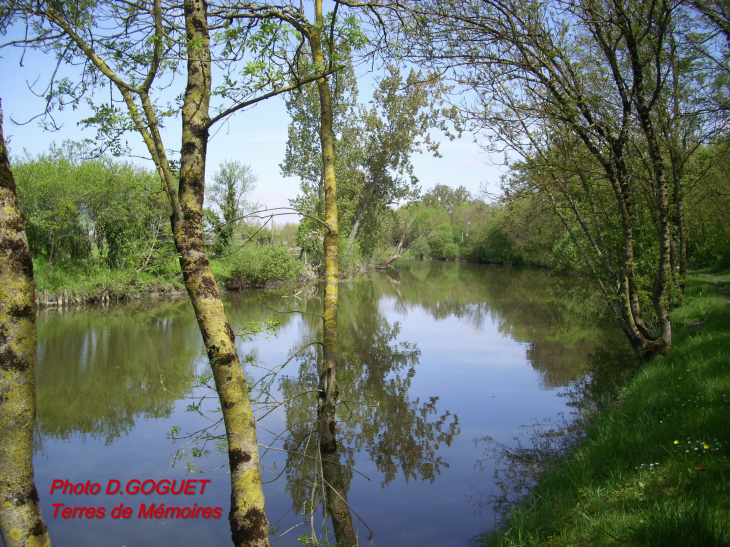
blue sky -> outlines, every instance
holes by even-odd
[[[252,199],[272,207],[287,206],[289,199],[297,196],[299,183],[297,179],[282,177],[278,166],[283,160],[289,119],[282,97],[275,97],[237,114],[216,126],[209,144],[208,167],[207,176],[210,180],[219,163],[227,159],[235,159],[251,165],[258,178],[258,183]],[[36,51],[27,51],[21,68],[19,61],[21,52],[17,49],[0,49],[2,72],[0,91],[4,114],[4,131],[12,156],[18,158],[25,150],[33,156],[45,152],[53,141],[93,139],[96,132],[92,129],[82,130],[76,123],[90,113],[84,105],[75,111],[68,108],[54,116],[63,128],[57,132],[44,131],[35,120],[26,125],[18,125],[12,121],[23,122],[42,112],[45,100],[31,93],[29,86],[35,81],[36,90],[42,92],[55,63],[52,56]],[[423,190],[438,184],[456,186],[463,185],[476,195],[485,184],[492,193],[498,189],[500,173],[505,170],[492,163],[489,156],[481,152],[472,135],[467,133],[460,139],[450,141],[434,134],[441,143],[441,159],[425,154],[416,154],[413,158],[416,174]],[[167,149],[180,149],[180,120],[169,120],[162,136]],[[147,155],[140,136],[130,133],[127,138],[135,156],[131,161],[152,167],[152,162],[141,159]],[[374,85],[372,75],[364,75],[358,83],[361,101],[369,100]],[[171,96],[182,92],[183,78],[177,78],[169,91]],[[120,99],[117,91],[115,99]]]

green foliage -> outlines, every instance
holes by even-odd
[[[321,224],[310,218],[304,218],[298,225],[296,233],[296,243],[303,249],[305,259],[311,263],[313,268],[321,275],[324,265],[324,248],[323,244],[324,236],[324,230]]]
[[[718,146],[705,148],[700,152],[692,163],[689,170],[693,180],[699,180],[701,184],[701,191],[688,193],[685,205],[687,230],[689,238],[688,245],[688,259],[691,266],[695,268],[709,267],[718,268],[730,268],[730,224],[727,218],[727,212],[730,208],[730,171],[728,167],[728,158],[727,143],[722,143]]]
[[[582,257],[580,251],[567,233],[563,233],[561,238],[554,244],[553,251],[548,262],[548,266],[557,272],[568,273],[576,270],[576,268],[582,265]]]
[[[431,243],[433,239],[435,252],[442,254],[443,246],[452,239],[452,230],[450,226],[450,218],[447,212],[442,208],[425,206],[421,201],[403,206],[397,211],[391,231],[391,242],[413,256],[426,257],[432,257],[432,247]]]
[[[340,237],[340,267],[341,277],[350,278],[363,270],[363,266],[366,261],[363,257],[358,240],[356,240],[349,246],[347,239]]]
[[[450,241],[443,246],[442,253],[442,258],[449,260],[456,260],[459,256],[459,249],[458,245],[454,242]]]
[[[393,204],[417,198],[419,191],[411,162],[411,155],[424,149],[438,156],[438,144],[432,141],[429,134],[430,129],[439,128],[448,134],[445,122],[454,112],[440,107],[440,98],[445,89],[437,75],[411,71],[405,78],[394,65],[386,67],[385,76],[379,79],[369,107],[358,103],[358,91],[349,44],[338,44],[340,58],[344,68],[331,77],[335,141],[334,145],[337,182],[339,232],[347,237],[349,243],[357,242],[362,259],[367,262],[380,252],[391,228]],[[320,106],[316,83],[311,83],[291,94],[287,101],[287,107],[292,117],[284,162],[280,166],[285,176],[297,176],[300,180],[301,193],[291,201],[292,207],[322,219],[323,199],[321,149],[319,130]],[[307,244],[314,266],[321,267],[321,253],[312,247],[313,242]],[[319,229],[306,219],[302,235]],[[352,267],[343,267],[343,272],[353,272]]]
[[[102,264],[89,265],[85,262],[68,260],[50,265],[44,256],[34,259],[34,275],[37,291],[41,292],[45,290],[54,295],[62,290],[75,291],[79,298],[83,290],[88,298],[96,298],[105,295],[113,299],[125,299],[143,296],[150,293],[179,293],[185,288],[178,261],[173,257],[168,259],[167,263],[158,262],[154,271],[138,271],[133,268],[111,269]]]
[[[618,400],[593,418],[582,439],[564,459],[554,460],[529,497],[520,504],[496,531],[481,538],[481,544],[494,546],[605,545],[653,546],[657,545],[696,546],[728,546],[730,510],[727,503],[727,478],[730,474],[730,437],[727,426],[730,416],[730,372],[726,364],[730,351],[730,306],[718,292],[716,284],[726,279],[704,274],[700,277],[689,277],[686,291],[688,303],[672,312],[675,348],[671,355],[643,365],[619,391]]]
[[[235,332],[237,336],[248,341],[253,340],[255,337],[260,336],[266,340],[269,340],[271,336],[277,337],[277,331],[281,324],[278,319],[267,318],[263,320],[246,321],[238,325],[238,332]]]
[[[254,288],[260,288],[270,283],[283,282],[294,282],[302,272],[302,263],[292,256],[287,247],[281,244],[263,245],[248,244],[239,251],[230,256],[215,262],[214,272],[221,282],[229,289]]]
[[[412,256],[451,260],[462,258],[474,262],[516,263],[529,262],[517,249],[517,243],[520,239],[519,234],[510,229],[510,218],[504,207],[486,204],[480,200],[472,199],[464,187],[453,189],[443,185],[437,185],[424,194],[423,202],[408,205],[398,210],[396,224],[391,231],[391,244],[403,239],[403,247]]]
[[[508,231],[506,226],[502,225],[498,220],[492,219],[484,223],[471,241],[467,251],[467,257],[471,260],[479,262],[502,263],[520,263],[525,261],[523,257],[517,252],[514,240]]]
[[[423,195],[422,201],[425,205],[430,206],[443,208],[450,214],[460,206],[472,200],[471,194],[463,185],[455,188],[442,184],[437,184]]]
[[[430,256],[430,250],[429,243],[427,239],[424,238],[417,241],[409,250],[409,254],[414,257],[423,258]]]
[[[450,226],[445,223],[434,230],[432,233],[427,236],[427,240],[429,249],[429,256],[433,258],[443,259],[447,258],[446,253],[446,248],[453,243],[452,231]]]
[[[127,267],[154,267],[158,260],[165,262],[170,256],[170,231],[165,196],[158,191],[159,181],[155,173],[141,169],[130,164],[109,159],[85,160],[88,150],[85,145],[67,142],[60,147],[52,146],[50,151],[35,158],[25,157],[13,165],[20,205],[26,220],[26,229],[31,253],[34,258],[44,257],[49,265],[62,261],[84,260],[88,268],[102,264],[109,268],[120,269]]]
[[[243,224],[242,217],[245,213],[253,210],[255,205],[247,201],[248,195],[254,190],[257,179],[250,166],[235,160],[228,160],[221,163],[219,169],[213,176],[213,183],[206,187],[206,199],[214,205],[216,209],[208,208],[204,209],[204,218],[212,230],[214,238],[212,251],[217,254],[221,254],[227,251],[232,244],[236,227]]]

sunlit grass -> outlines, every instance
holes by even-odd
[[[165,291],[173,287],[178,288],[183,287],[182,277],[177,260],[171,260],[163,267],[158,267],[156,271],[138,271],[134,268],[113,269],[97,264],[88,265],[85,261],[68,261],[53,264],[49,266],[45,257],[34,259],[34,278],[37,292],[48,290],[51,295],[61,290],[76,291],[79,295],[83,290],[89,299],[105,294],[115,297],[122,297],[145,294],[151,291]]]
[[[518,546],[547,545],[730,546],[730,344],[730,303],[719,295],[716,283],[730,282],[730,274],[703,272],[687,281],[687,303],[672,313],[674,351],[670,356],[644,365],[622,389],[617,407],[595,418],[584,439],[566,459],[556,463],[501,529],[480,538],[483,545]]]

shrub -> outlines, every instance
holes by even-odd
[[[442,251],[442,257],[447,260],[456,260],[459,255],[459,249],[457,244],[453,242],[449,242],[444,245]]]
[[[355,240],[351,246],[347,246],[347,238],[341,237],[340,240],[340,249],[339,260],[340,272],[342,276],[348,278],[352,277],[364,269],[364,261],[361,250],[360,245],[358,240]]]
[[[450,243],[453,243],[453,239],[451,229],[447,226],[441,226],[434,231],[428,238],[429,253],[429,257],[441,259],[445,258],[444,251],[445,247]]]
[[[302,272],[302,265],[281,243],[271,245],[248,245],[236,253],[222,260],[218,272],[227,288],[235,290],[247,287],[264,287],[267,283],[278,282],[294,282]]]
[[[429,256],[429,250],[430,252],[428,241],[424,238],[422,238],[413,245],[409,251],[409,255],[421,258],[425,256]]]

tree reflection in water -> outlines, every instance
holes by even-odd
[[[342,282],[340,312],[340,401],[337,418],[337,460],[331,472],[317,460],[316,392],[321,366],[321,294],[316,287],[285,293],[247,293],[227,295],[230,323],[241,326],[268,317],[280,320],[282,336],[277,343],[248,344],[243,337],[238,339],[239,353],[251,357],[244,367],[252,386],[271,367],[278,369],[289,356],[292,360],[270,386],[270,401],[262,393],[259,417],[272,410],[260,425],[273,432],[259,438],[274,450],[262,462],[281,476],[282,485],[270,488],[269,505],[274,522],[291,506],[319,526],[321,501],[328,496],[321,477],[337,487],[328,497],[362,499],[374,495],[358,472],[366,472],[377,485],[395,487],[399,482],[410,481],[412,488],[387,495],[418,500],[419,482],[433,483],[446,466],[444,448],[453,446],[446,458],[461,479],[436,481],[433,491],[468,494],[474,482],[464,478],[479,454],[464,451],[465,439],[457,437],[461,423],[451,412],[463,401],[445,403],[446,392],[424,390],[442,370],[425,348],[432,340],[421,337],[418,345],[402,340],[416,340],[422,322],[430,331],[458,335],[467,342],[452,363],[492,363],[491,341],[500,338],[493,330],[519,343],[519,353],[539,375],[539,388],[604,391],[600,388],[615,381],[600,372],[586,355],[604,353],[603,360],[618,362],[624,336],[616,329],[616,337],[591,318],[582,279],[552,277],[535,270],[411,260],[366,279]],[[210,393],[196,387],[195,374],[208,370],[200,336],[187,302],[162,302],[66,311],[45,310],[39,315],[38,439],[100,440],[102,445],[144,429],[139,418],[161,418]],[[524,429],[522,452],[512,442],[504,453],[505,487],[522,473],[536,477],[543,461],[529,448],[536,444],[546,455],[559,452],[560,423]],[[491,369],[469,369],[475,380],[465,390],[472,397],[459,408],[459,417],[480,432],[498,436],[500,413],[481,417],[483,385],[491,381]],[[569,396],[578,416],[612,397],[582,399]],[[179,421],[183,432],[196,431],[210,422],[190,414]],[[211,446],[210,460],[189,460],[208,470],[226,459]],[[200,408],[213,422],[221,418],[213,398]],[[167,462],[171,447],[164,445],[155,452],[156,460]],[[498,453],[488,452],[484,474],[491,473]],[[441,514],[468,513],[454,504],[449,508],[433,508]],[[387,515],[372,529],[393,530]],[[310,312],[273,315],[270,309]],[[352,509],[366,517],[366,508],[357,503]],[[474,500],[475,504],[491,503],[485,496]],[[282,405],[276,410],[268,404],[275,399]],[[141,444],[138,452],[145,455],[148,446]],[[288,466],[285,454],[277,450],[290,450]],[[294,524],[291,514],[281,521]],[[380,536],[378,544],[393,539]]]
[[[199,353],[199,339],[190,335],[189,305],[186,301],[161,302],[152,309],[144,303],[91,307],[63,311],[63,321],[55,320],[62,312],[46,309],[38,314],[38,397],[36,448],[40,449],[43,438],[67,439],[76,434],[102,440],[108,445],[133,430],[139,417],[156,418],[169,416],[176,401],[190,394],[195,370],[195,358]]]
[[[278,388],[285,403],[286,435],[283,439],[283,449],[290,453],[285,472],[287,480],[286,490],[291,495],[294,511],[307,515],[311,522],[318,505],[329,497],[337,496],[346,502],[356,468],[356,453],[366,452],[381,474],[380,483],[384,487],[402,473],[405,480],[433,481],[448,464],[438,453],[440,446],[450,446],[454,437],[460,433],[458,417],[438,408],[438,396],[431,396],[427,402],[410,398],[408,393],[421,354],[416,345],[397,340],[401,330],[399,322],[389,323],[378,310],[378,291],[374,291],[372,283],[356,284],[343,294],[339,317],[341,339],[339,377],[340,399],[337,411],[337,453],[318,456],[316,416],[316,395],[310,391],[318,382],[318,372],[322,365],[322,354],[320,345],[309,346],[296,357],[299,367],[296,374],[282,377]],[[304,315],[308,327],[298,348],[317,339],[319,322]],[[302,302],[302,311],[309,311],[310,301]]]
[[[484,457],[475,463],[481,470],[492,469],[498,491],[486,494],[478,493],[471,497],[476,507],[480,510],[486,507],[492,508],[499,518],[505,518],[516,504],[526,495],[548,468],[556,463],[580,440],[582,432],[592,417],[612,405],[620,387],[636,369],[639,363],[624,339],[621,343],[606,343],[596,348],[588,357],[588,373],[574,381],[563,395],[569,398],[568,406],[576,409],[568,419],[563,414],[558,421],[547,420],[522,427],[521,436],[527,436],[529,444],[523,444],[522,438],[516,437],[513,445],[498,442],[490,436],[475,439],[475,444],[484,446]]]

